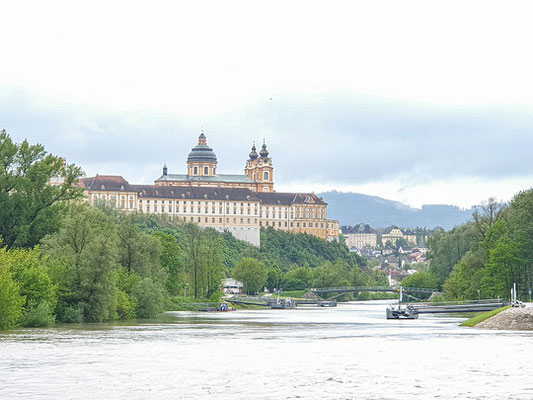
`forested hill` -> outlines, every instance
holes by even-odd
[[[396,225],[404,227],[421,227],[432,228],[439,226],[448,230],[471,219],[472,209],[464,210],[456,206],[448,205],[424,205],[421,209],[413,208],[397,201],[388,200],[375,196],[371,196],[358,193],[343,193],[334,191],[317,194],[328,203],[328,218],[339,220],[341,225],[353,225],[359,223],[367,223],[374,227],[385,227],[391,225]]]

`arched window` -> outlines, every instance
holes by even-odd
[[[269,179],[269,172],[265,171],[263,174],[263,180],[268,181]]]
[[[263,190],[265,192],[269,192],[269,188],[268,187],[264,187]]]

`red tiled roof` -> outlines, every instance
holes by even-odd
[[[94,177],[83,178],[79,181],[83,187],[89,190],[122,191],[129,192],[133,192],[134,190],[130,184],[121,176],[107,175],[98,175],[98,174]]]

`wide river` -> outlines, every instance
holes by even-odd
[[[44,329],[22,329],[0,335],[0,399],[333,399],[533,399],[533,333],[510,331],[489,331],[457,326],[463,319],[454,317],[423,315],[417,320],[385,320],[386,301],[340,303],[337,308],[300,308],[293,310],[250,310],[220,313],[168,312],[161,319],[132,324],[59,325]]]

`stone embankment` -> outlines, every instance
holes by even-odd
[[[507,330],[533,330],[533,307],[529,306],[530,307],[513,307],[503,311],[492,317],[474,326],[477,328]]]

